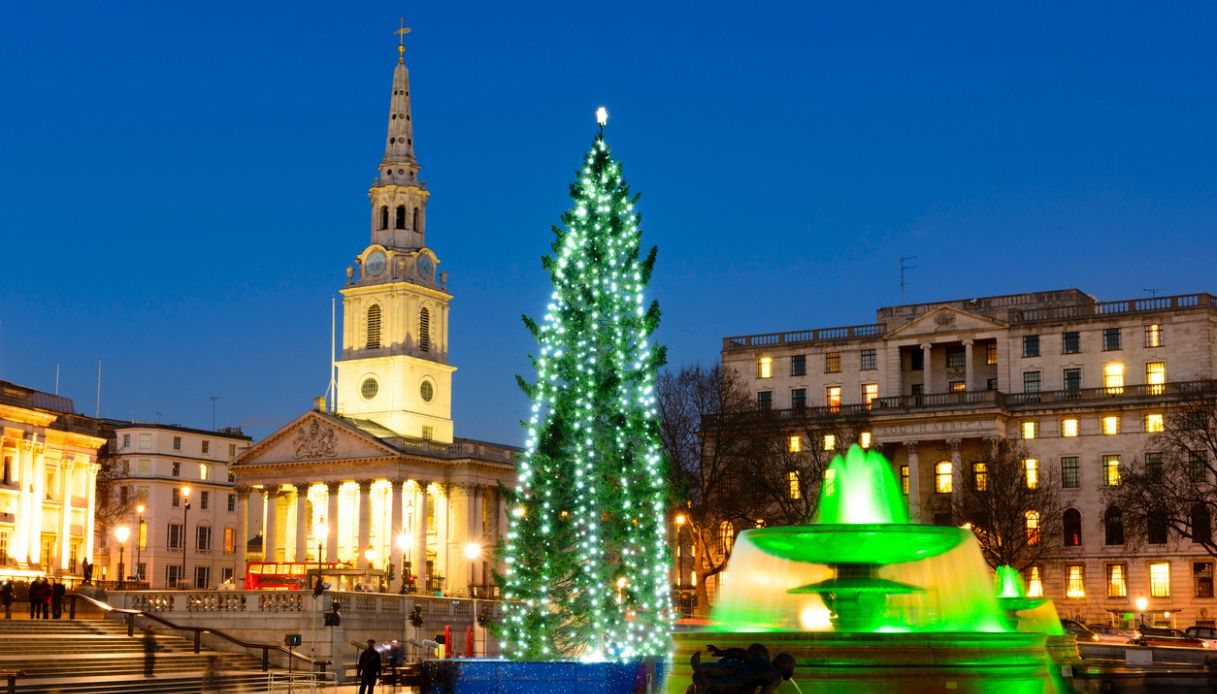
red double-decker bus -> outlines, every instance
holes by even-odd
[[[319,568],[317,562],[250,562],[247,567],[245,590],[304,590],[311,589]],[[335,570],[344,565],[336,563],[320,565],[323,573]]]

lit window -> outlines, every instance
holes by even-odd
[[[1151,324],[1145,326],[1145,347],[1150,348],[1159,347],[1163,345],[1163,332],[1161,324]]]
[[[796,500],[801,498],[800,479],[798,471],[790,471],[788,474],[788,493],[790,499]]]
[[[948,392],[966,392],[966,381],[950,381],[948,384]]]
[[[935,469],[935,484],[936,492],[940,494],[950,494],[953,488],[952,471],[952,463],[948,461],[943,461],[936,464]]]
[[[1027,543],[1029,545],[1035,545],[1039,544],[1040,538],[1039,530],[1040,520],[1040,516],[1038,512],[1034,510],[1028,510],[1025,514],[1025,524]]]
[[[1104,368],[1104,386],[1109,394],[1122,394],[1124,383],[1124,364],[1119,362],[1108,363]]]
[[[1034,421],[1024,421],[1021,426],[1023,439],[1036,439],[1038,432],[1038,422]]]
[[[872,401],[878,397],[878,384],[872,383],[862,384],[862,396],[863,402],[867,409],[870,409]]]
[[[1160,395],[1164,393],[1164,384],[1166,383],[1165,362],[1150,362],[1146,364],[1146,383],[1148,386],[1148,394],[1153,395]]]
[[[1149,565],[1150,581],[1150,593],[1151,597],[1160,598],[1170,597],[1170,566],[1169,562],[1154,562]]]
[[[1030,489],[1036,489],[1038,486],[1039,473],[1038,460],[1034,458],[1028,458],[1023,461],[1027,488]]]
[[[1079,420],[1075,418],[1066,418],[1061,420],[1061,435],[1064,437],[1077,437],[1079,434]]]
[[[998,354],[996,342],[989,342],[986,346],[986,365],[996,365],[998,362]]]
[[[841,356],[840,352],[829,352],[825,354],[825,373],[839,373],[841,370]]]
[[[984,462],[976,462],[972,464],[972,469],[975,489],[979,492],[983,492],[987,491],[987,464]]]
[[[1120,455],[1103,455],[1103,462],[1104,478],[1106,486],[1119,486],[1121,483]]]
[[[772,366],[773,362],[772,357],[767,356],[759,357],[758,364],[758,378],[772,378]]]
[[[1029,597],[1043,597],[1043,585],[1040,567],[1036,566],[1031,566],[1028,570],[1027,592]]]
[[[735,536],[733,523],[723,520],[719,526],[719,549],[722,554],[730,554],[733,548],[734,536]]]
[[[1101,419],[1103,435],[1115,435],[1119,433],[1120,426],[1120,418],[1117,414],[1110,416],[1106,416]]]
[[[1109,564],[1107,567],[1107,597],[1112,598],[1127,597],[1126,570],[1126,566],[1123,564]]]
[[[826,389],[826,403],[827,407],[834,411],[839,410],[841,403],[841,386],[828,386]]]
[[[1151,413],[1145,415],[1145,423],[1144,428],[1146,433],[1159,433],[1164,431],[1164,418],[1162,413]]]
[[[1194,594],[1196,598],[1210,598],[1214,597],[1214,571],[1212,562],[1193,562]]]
[[[910,481],[909,465],[904,465],[900,467],[900,480],[902,491],[905,495],[909,495]]]
[[[824,494],[830,495],[835,493],[835,469],[831,468],[825,470],[823,486]]]
[[[791,435],[788,440],[788,452],[795,453],[801,452],[801,435]]]
[[[1067,577],[1066,598],[1085,598],[1084,575],[1084,565],[1078,564],[1071,564],[1067,566]]]
[[[860,435],[860,444],[862,448],[869,448],[871,445],[871,433],[863,431]]]
[[[826,451],[831,451],[835,450],[836,443],[836,439],[834,434],[825,434],[823,438],[823,449]]]
[[[209,465],[205,464],[200,464],[200,480],[205,480],[209,479]]]

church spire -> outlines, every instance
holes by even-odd
[[[387,182],[402,184],[413,184],[417,177],[418,166],[414,155],[410,95],[409,72],[404,60],[404,36],[412,30],[405,26],[403,17],[400,28],[394,32],[399,38],[398,54],[399,58],[393,76],[391,105],[385,153],[382,163],[382,172],[388,172]],[[409,167],[403,174],[398,174],[397,169],[402,166]]]

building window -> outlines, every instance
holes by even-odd
[[[1078,547],[1082,546],[1082,525],[1081,514],[1077,509],[1069,508],[1063,513],[1063,538],[1064,546],[1071,547]]]
[[[172,442],[172,446],[173,450],[181,450],[182,441],[182,437],[178,436],[174,436]]]
[[[1150,563],[1149,567],[1150,581],[1150,593],[1151,597],[1160,598],[1170,597],[1170,563],[1163,561]]]
[[[1028,489],[1034,489],[1038,488],[1039,472],[1038,460],[1034,458],[1028,458],[1023,461],[1024,472],[1026,485]]]
[[[787,476],[788,478],[788,494],[790,499],[797,500],[801,498],[801,494],[799,473],[796,471],[790,471]]]
[[[1084,573],[1084,565],[1080,564],[1070,564],[1066,567],[1067,575],[1066,598],[1085,598]]]
[[[986,344],[986,365],[996,365],[998,362],[998,351],[996,342],[990,342]]]
[[[873,401],[878,397],[878,384],[872,383],[862,384],[862,399],[863,403],[867,409],[870,409]]]
[[[131,444],[131,434],[123,434],[123,441],[122,446],[125,450],[125,448],[129,448]]]
[[[1196,484],[1201,484],[1207,482],[1208,472],[1208,466],[1206,454],[1202,452],[1188,451],[1188,463],[1189,481]]]
[[[1145,348],[1152,348],[1161,347],[1163,344],[1163,332],[1161,324],[1150,324],[1145,326]]]
[[[1104,515],[1105,544],[1109,546],[1119,546],[1125,544],[1124,532],[1124,528],[1122,520],[1122,513],[1119,508],[1113,506],[1108,508]]]
[[[924,351],[918,348],[919,349],[913,349],[909,351],[910,359],[910,371],[922,371],[924,368]]]
[[[1109,394],[1117,395],[1123,393],[1124,379],[1124,364],[1119,362],[1112,362],[1104,366],[1104,386]]]
[[[207,551],[211,549],[211,528],[208,526],[196,526],[196,550]]]
[[[945,351],[946,367],[951,368],[962,369],[966,367],[966,349],[963,347],[947,347]]]
[[[1101,418],[1101,427],[1104,435],[1117,435],[1120,431],[1120,415],[1109,415]]]
[[[1146,364],[1146,383],[1148,386],[1148,394],[1153,395],[1160,395],[1164,393],[1166,380],[1165,366],[1165,362],[1150,362]]]
[[[1077,437],[1079,434],[1079,420],[1075,418],[1066,418],[1061,420],[1061,433],[1062,437]]]
[[[840,352],[827,352],[825,355],[825,373],[839,373],[841,370],[841,356]]]
[[[718,541],[720,553],[724,555],[730,554],[733,548],[733,545],[735,533],[733,524],[729,521],[723,520],[719,526],[719,534]]]
[[[1082,385],[1082,370],[1078,368],[1063,369],[1063,381],[1064,389],[1068,391],[1077,391],[1081,389]]]
[[[823,450],[827,451],[831,451],[835,450],[836,443],[836,439],[834,434],[825,434],[823,438]]]
[[[806,407],[806,389],[801,388],[791,390],[791,407],[794,409],[802,409]]]
[[[183,526],[180,524],[168,524],[168,542],[167,547],[170,549],[182,549],[183,543]]]
[[[209,506],[209,497],[210,491],[205,490],[200,493],[200,510],[207,510]]]
[[[206,566],[196,566],[195,569],[194,583],[193,587],[196,589],[204,589],[210,587],[210,567]]]
[[[172,476],[176,477],[180,477],[181,471],[181,462],[172,462],[171,472]]]
[[[871,432],[867,431],[862,431],[859,436],[859,444],[862,448],[866,449],[871,446]]]
[[[1028,335],[1023,337],[1023,351],[1022,356],[1026,358],[1029,357],[1036,357],[1040,356],[1040,339],[1038,335]]]
[[[228,444],[228,455],[229,459],[235,457],[237,448],[236,444]]]
[[[208,480],[210,473],[210,466],[207,464],[200,464],[200,480]]]
[[[772,357],[767,356],[763,356],[758,359],[757,366],[757,372],[758,378],[772,378],[773,372],[772,367],[773,361]]]
[[[1027,589],[1029,597],[1043,597],[1043,593],[1042,572],[1040,566],[1030,566],[1027,573],[1028,579],[1028,585]]]
[[[1079,458],[1075,456],[1065,456],[1061,458],[1062,480],[1062,488],[1080,488],[1080,471]]]
[[[396,207],[395,214],[395,228],[401,230],[406,229],[406,208],[403,204]]]
[[[1039,530],[1040,520],[1040,516],[1038,512],[1034,510],[1029,510],[1024,513],[1025,519],[1025,530],[1028,545],[1038,545],[1040,540]]]
[[[1063,332],[1062,341],[1062,352],[1065,354],[1075,354],[1080,353],[1080,333],[1076,331]]]
[[[210,442],[207,440],[203,440],[201,443],[201,454],[209,454]]]
[[[801,445],[802,439],[800,435],[791,435],[788,439],[788,452],[795,453],[801,452],[802,448]]]
[[[772,391],[761,391],[757,393],[757,404],[758,410],[768,410],[772,409]]]
[[[235,535],[236,531],[235,528],[227,527],[224,531],[224,541],[223,552],[229,554],[235,552]]]
[[[166,566],[166,582],[169,587],[178,587],[180,576],[180,572],[181,566],[175,563]]]
[[[384,230],[388,229],[389,223],[389,209],[387,205],[382,205],[380,209],[380,220],[379,229]]]
[[[231,513],[236,511],[236,500],[237,498],[235,494],[229,493],[227,496],[227,511]]]
[[[1147,515],[1146,522],[1146,535],[1148,544],[1162,545],[1168,543],[1168,528],[1165,513],[1160,510],[1153,510]]]
[[[801,376],[806,374],[806,355],[795,355],[791,357],[791,370],[790,372],[792,376]]]
[[[140,433],[139,436],[139,448],[142,450],[150,450],[152,438],[150,433]]]
[[[1033,420],[1021,422],[1021,426],[1022,438],[1028,440],[1037,438],[1038,430],[1038,422]]]
[[[916,384],[910,384],[910,395],[921,395],[924,389],[922,384],[918,383]]]
[[[180,507],[181,503],[181,496],[180,489],[175,487],[171,491],[172,496],[172,500],[171,505],[174,507]]]
[[[986,389],[990,391],[996,391],[998,388],[998,379],[994,377],[986,379]]]
[[[966,381],[948,381],[948,388],[949,392],[966,392]]]
[[[1108,564],[1106,568],[1107,574],[1107,598],[1122,598],[1127,596],[1127,591],[1126,576],[1127,572],[1125,564]]]
[[[979,492],[987,492],[987,464],[984,462],[974,462],[972,465],[972,473],[974,485],[974,489]]]
[[[430,320],[429,315],[429,310],[425,307],[420,309],[419,320],[419,337],[418,339],[419,349],[424,352],[429,352],[431,344],[430,342],[429,327]]]
[[[1192,541],[1198,543],[1211,543],[1212,539],[1212,526],[1211,515],[1207,506],[1204,502],[1198,502],[1191,508],[1190,521]]]
[[[1162,482],[1163,478],[1163,453],[1159,452],[1146,452],[1144,455],[1146,476],[1149,481],[1156,483]]]
[[[839,410],[841,403],[841,386],[828,386],[826,389],[826,405],[831,411],[835,411]]]
[[[1105,483],[1106,486],[1119,486],[1121,482],[1120,455],[1105,455],[1102,457]]]
[[[908,465],[900,466],[900,483],[903,494],[908,495],[910,487],[910,474]]]
[[[1149,413],[1145,415],[1144,426],[1145,433],[1160,433],[1164,431],[1164,418],[1162,413]]]
[[[1120,328],[1108,328],[1103,330],[1103,351],[1121,350],[1121,335]]]
[[[863,349],[860,353],[860,370],[866,371],[873,370],[877,370],[877,354],[875,349]]]
[[[1027,371],[1023,373],[1023,393],[1037,393],[1041,392],[1041,371]]]
[[[935,492],[941,494],[950,494],[953,488],[952,471],[952,463],[948,461],[943,461],[936,464],[935,469]]]
[[[433,430],[433,426],[429,425],[423,425],[421,429],[421,437],[423,440],[430,441],[434,439]],[[768,405],[763,409],[769,409]]]
[[[1197,598],[1214,598],[1213,562],[1201,561],[1193,563],[1194,593]]]

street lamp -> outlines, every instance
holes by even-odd
[[[188,513],[191,507],[189,499],[192,488],[188,485],[184,485],[181,489],[181,493],[183,500],[184,516],[183,521],[182,540],[182,558],[181,571],[178,577],[178,588],[182,587],[186,573],[186,556],[187,542],[186,538],[188,529]]]
[[[676,589],[679,590],[681,586],[681,581],[683,577],[682,564],[681,530],[687,521],[687,516],[683,513],[678,513],[673,520],[676,526],[674,547],[674,581]]]
[[[1136,598],[1135,605],[1139,613],[1139,617],[1140,627],[1143,628],[1145,624],[1144,614],[1148,607],[1148,601],[1144,596]]]
[[[464,547],[464,555],[470,562],[470,568],[469,591],[470,597],[474,597],[475,575],[475,563],[482,555],[482,547],[479,543],[473,542],[469,542]]]
[[[322,577],[323,565],[322,553],[323,549],[323,544],[328,534],[328,528],[324,522],[318,521],[313,528],[313,535],[317,543],[317,554],[318,570],[316,591],[323,590],[323,581]]]
[[[405,594],[407,591],[408,573],[408,569],[410,562],[407,558],[407,553],[413,546],[412,539],[407,533],[403,532],[398,535],[396,540],[398,548],[402,554],[400,594]]]
[[[141,542],[144,537],[143,529],[144,523],[143,517],[146,507],[142,502],[136,506],[138,520],[137,527],[135,547],[135,556],[136,560],[135,573],[137,580],[142,580],[142,576],[140,572],[140,556]]]
[[[117,590],[123,590],[125,586],[124,581],[125,570],[124,563],[124,558],[125,544],[130,535],[130,531],[128,527],[124,526],[120,526],[115,529],[115,536],[119,544],[120,556],[118,566],[118,577]]]

